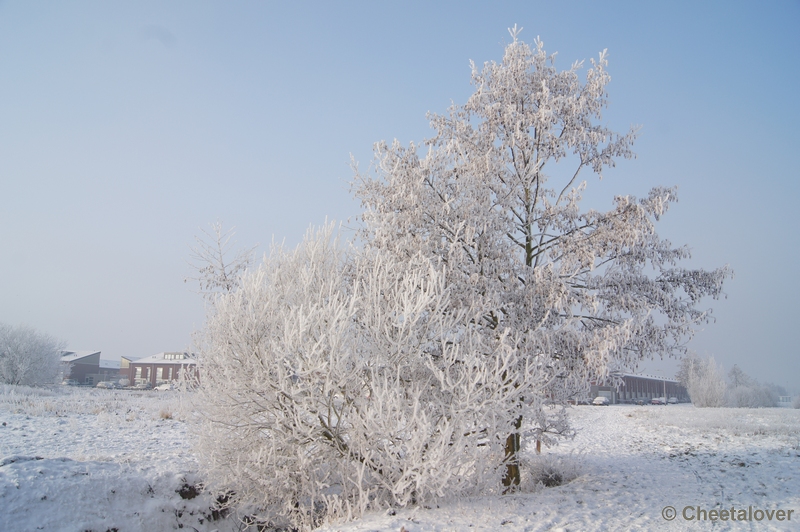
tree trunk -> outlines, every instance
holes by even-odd
[[[516,430],[506,438],[505,451],[506,472],[502,481],[504,488],[504,493],[513,492],[520,483],[520,471],[519,460],[520,442],[521,440],[519,430],[522,424],[522,416],[519,416],[514,424]]]

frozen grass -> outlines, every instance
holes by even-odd
[[[161,411],[168,411],[183,421],[189,409],[182,395],[175,392],[136,391],[128,390],[114,390],[79,387],[62,387],[36,388],[0,384],[0,411],[33,416],[99,415],[104,414],[118,416],[131,420],[144,416],[153,418],[161,417]]]
[[[684,405],[677,407],[649,407],[637,409],[629,413],[632,417],[651,427],[673,427],[679,430],[697,432],[702,434],[750,437],[766,436],[791,439],[797,439],[800,432],[800,412],[786,408],[764,408],[758,409],[736,408],[694,408],[689,405]]]

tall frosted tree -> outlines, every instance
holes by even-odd
[[[645,198],[617,195],[608,211],[580,208],[587,172],[599,178],[620,159],[631,158],[636,129],[620,135],[601,124],[601,112],[607,105],[607,62],[605,50],[580,79],[581,62],[561,72],[538,38],[531,46],[520,40],[516,26],[501,62],[471,67],[475,92],[464,105],[453,105],[445,115],[429,114],[434,135],[421,145],[378,142],[370,173],[356,172],[354,190],[364,207],[362,236],[368,247],[383,250],[402,260],[421,254],[443,267],[452,313],[462,308],[481,309],[476,323],[488,339],[510,333],[522,360],[548,369],[535,375],[547,381],[533,387],[541,391],[518,400],[515,428],[505,438],[506,473],[503,482],[509,489],[520,482],[519,453],[526,416],[537,440],[568,431],[562,411],[551,409],[585,393],[590,381],[613,380],[614,373],[633,369],[643,357],[681,355],[697,324],[709,320],[709,311],[698,307],[703,296],[720,297],[728,267],[710,271],[680,267],[678,262],[691,256],[687,247],[676,247],[656,234],[655,223],[677,199],[675,188],[653,188]],[[526,388],[522,371],[503,375]]]

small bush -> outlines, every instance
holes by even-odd
[[[527,475],[527,482],[525,482],[529,490],[534,491],[542,488],[553,487],[568,483],[578,477],[582,468],[582,459],[577,455],[572,454],[559,456],[548,454],[542,454],[526,460],[524,464]]]

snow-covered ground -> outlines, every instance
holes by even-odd
[[[540,459],[529,453],[531,470],[551,466],[574,479],[557,487],[535,488],[529,482],[524,493],[451,502],[435,507],[369,514],[357,521],[323,528],[329,532],[404,531],[653,530],[800,530],[800,409],[695,409],[691,405],[645,406],[576,407],[571,411],[574,424],[581,429],[575,439],[543,452]],[[213,514],[214,497],[202,491],[185,421],[191,410],[179,393],[81,389],[35,390],[6,386],[0,389],[0,531],[48,530],[81,531],[175,530],[222,531],[243,529],[236,517]],[[727,520],[685,520],[697,515],[700,511],[727,510]],[[675,508],[678,516],[670,522],[661,515],[668,506]]]
[[[105,531],[172,530],[178,528],[212,530],[219,527],[208,525],[214,500],[207,494],[194,495],[190,487],[198,485],[196,461],[191,453],[181,396],[174,392],[141,392],[64,387],[53,391],[15,387],[1,387],[0,395],[0,531]]]

